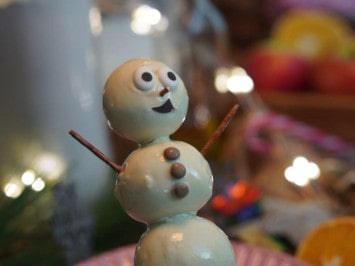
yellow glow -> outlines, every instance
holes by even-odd
[[[45,187],[45,183],[42,178],[38,177],[32,184],[32,189],[37,192],[42,191]]]
[[[37,158],[34,169],[35,167],[36,172],[50,180],[55,180],[59,178],[63,173],[65,169],[65,165],[63,159],[59,156],[55,154],[51,153],[43,153]]]
[[[21,194],[23,192],[24,188],[23,184],[17,179],[16,178],[12,178],[11,180],[6,183],[3,187],[3,191],[6,196],[10,198],[18,198]]]
[[[21,179],[21,180],[24,185],[30,185],[34,182],[35,178],[35,172],[32,170],[27,170],[22,174]]]

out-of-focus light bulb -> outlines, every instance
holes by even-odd
[[[33,190],[37,192],[42,191],[45,187],[45,183],[43,179],[39,177],[32,183],[32,186],[31,186]]]
[[[231,70],[231,72],[230,77],[227,83],[228,90],[233,93],[235,94],[244,93],[248,93],[252,91],[253,90],[254,84],[252,80],[248,75],[244,69],[240,67],[236,67]]]
[[[293,161],[292,166],[287,167],[284,172],[284,175],[286,179],[290,182],[295,184],[299,186],[304,186],[308,185],[311,180],[313,180],[317,179],[320,175],[320,169],[317,164],[316,164],[312,162],[308,161],[308,159],[302,156],[297,156]]]
[[[132,20],[130,24],[131,30],[135,33],[139,35],[146,35],[151,33],[152,31],[152,26],[149,24],[144,23],[138,20]]]
[[[230,69],[225,68],[221,68],[217,69],[215,76],[215,86],[217,91],[223,93],[229,91],[235,94],[243,94],[248,93],[252,91],[254,87],[253,81],[243,68],[239,67],[235,67]]]
[[[131,22],[130,25],[133,32],[137,34],[144,35],[149,34],[153,32],[153,30],[162,31],[166,30],[168,26],[168,20],[163,16],[159,10],[148,5],[141,5],[132,12]]]
[[[303,174],[302,170],[293,166],[287,167],[284,173],[286,179],[290,182],[295,184],[299,186],[306,186],[309,182],[308,178]]]
[[[216,70],[214,84],[217,91],[221,93],[225,93],[228,92],[228,88],[227,85],[229,77],[229,70],[226,68],[219,68]]]
[[[21,179],[21,180],[23,184],[29,186],[27,185],[31,185],[34,182],[35,178],[35,172],[32,170],[27,170],[22,174]]]
[[[320,175],[320,169],[317,164],[310,162],[307,166],[306,170],[309,177],[309,178],[313,180],[318,178]]]
[[[8,197],[14,199],[19,197],[23,191],[24,190],[24,186],[21,182],[21,181],[16,178],[13,178],[4,184],[3,189],[4,194]]]
[[[301,168],[306,166],[309,162],[307,158],[306,160],[306,158],[302,156],[300,156],[296,157],[293,161],[293,166],[297,168]]]
[[[141,5],[141,6],[134,10],[132,15],[133,19],[137,19],[138,20],[146,23],[147,24],[153,25],[158,24],[161,18],[161,14],[160,11],[148,5]]]
[[[63,173],[65,169],[65,164],[62,158],[56,154],[52,153],[42,153],[36,160],[36,162],[34,168],[37,173],[46,178],[50,180],[57,180]]]

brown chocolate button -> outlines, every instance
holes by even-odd
[[[171,167],[171,175],[175,178],[179,179],[184,177],[186,173],[186,169],[184,165],[180,163],[174,163]]]
[[[176,183],[172,188],[172,193],[175,197],[180,199],[185,197],[189,193],[189,189],[187,185],[185,183],[179,182],[180,183]]]
[[[163,154],[165,159],[170,161],[178,159],[180,156],[180,152],[177,148],[173,147],[169,147],[164,150],[164,154]]]

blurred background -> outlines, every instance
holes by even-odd
[[[223,135],[216,141],[207,155],[215,176],[215,188],[212,200],[199,212],[220,226],[232,239],[285,253],[294,256],[304,237],[321,223],[335,217],[355,215],[355,156],[353,144],[355,140],[355,2],[351,0],[330,1],[302,0],[197,0],[172,1],[115,0],[0,0],[0,209],[0,265],[72,265],[108,250],[137,242],[146,227],[128,217],[115,199],[113,193],[115,173],[69,136],[68,130],[74,129],[120,165],[136,145],[111,133],[106,124],[101,103],[102,91],[107,77],[119,65],[131,58],[146,57],[163,61],[182,76],[190,96],[189,110],[185,124],[171,137],[191,143],[200,150],[234,102],[241,107]]]

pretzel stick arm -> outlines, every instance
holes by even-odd
[[[123,167],[119,165],[116,164],[112,161],[98,149],[93,145],[76,132],[74,130],[70,130],[69,133],[69,134],[73,137],[84,146],[93,153],[100,159],[106,163],[108,165],[115,171],[118,173],[122,172],[123,171]]]
[[[209,139],[202,149],[201,148],[200,153],[204,156],[205,156],[207,152],[216,139],[221,135],[226,128],[238,109],[239,105],[235,104],[230,110],[227,114],[214,132]]]

